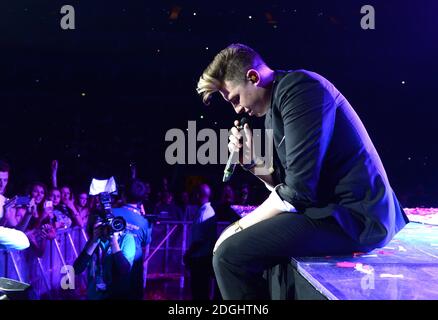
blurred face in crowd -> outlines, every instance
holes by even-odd
[[[71,198],[71,191],[69,187],[65,187],[61,188],[61,199],[63,203],[68,202]]]
[[[246,188],[242,188],[240,193],[241,199],[242,200],[247,200],[249,192],[248,188],[244,187]]]
[[[168,189],[168,182],[167,178],[163,177],[162,182],[162,189],[165,191],[169,190]]]
[[[190,199],[189,194],[188,192],[182,192],[181,196],[181,200],[183,204],[189,204]]]
[[[199,188],[196,193],[196,200],[198,205],[202,205],[209,201],[209,199],[211,195],[211,191],[210,187],[206,184],[201,184],[199,187]]]
[[[168,205],[171,204],[172,200],[172,194],[168,192],[164,192],[163,194],[162,201],[163,203]]]
[[[0,170],[0,194],[3,195],[5,191],[6,186],[8,182],[9,174],[9,172],[1,172]]]
[[[53,206],[59,205],[59,204],[61,200],[61,195],[60,191],[56,189],[57,190],[52,190],[51,193],[51,199],[53,203]]]
[[[227,185],[226,185],[223,190],[223,200],[227,202],[233,202],[234,200],[234,192],[231,186]]]
[[[40,185],[34,185],[34,186],[31,192],[31,196],[34,200],[35,199],[36,204],[38,204],[42,202],[44,198],[45,194],[44,188]]]
[[[149,183],[148,182],[144,182],[145,193],[144,196],[144,200],[149,200],[150,195],[151,191],[151,187]]]
[[[12,206],[10,207],[9,207],[5,214],[8,222],[10,224],[9,227],[16,227],[20,222],[24,216],[26,212],[27,208],[26,207],[22,207]]]
[[[86,193],[82,193],[80,194],[79,195],[79,204],[81,207],[85,207],[87,204],[88,199],[88,195]]]
[[[20,223],[24,216],[26,212],[26,208],[25,208],[19,207],[21,208],[16,208],[16,212],[15,215],[17,224]]]
[[[151,190],[150,184],[147,182],[145,183],[144,184],[145,188],[145,192],[148,196],[150,194]]]

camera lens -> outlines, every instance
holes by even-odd
[[[122,217],[116,217],[112,219],[111,224],[111,225],[113,232],[119,232],[125,230],[126,226],[126,222],[124,218]]]

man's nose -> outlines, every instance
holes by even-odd
[[[239,105],[240,106],[237,106],[234,108],[236,113],[239,114],[243,112],[244,108],[243,107]]]

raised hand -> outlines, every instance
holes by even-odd
[[[41,228],[41,235],[43,239],[52,240],[56,237],[56,232],[53,226],[49,224],[44,224]]]
[[[58,162],[57,160],[53,160],[51,163],[51,167],[52,173],[55,172],[57,172],[58,168]]]
[[[137,172],[135,163],[130,163],[131,178],[134,179],[136,179],[137,175]]]
[[[52,186],[55,188],[57,188],[57,178],[58,162],[57,160],[53,160],[51,163],[51,172]]]

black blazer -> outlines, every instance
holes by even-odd
[[[326,79],[315,73],[303,70],[295,71],[276,71],[272,91],[271,106],[266,116],[265,129],[273,129],[274,143],[274,167],[276,176],[282,184],[277,189],[279,196],[290,203],[302,213],[312,218],[334,217],[349,235],[363,245],[384,245],[392,239],[394,235],[408,223],[408,219],[402,209],[390,185],[380,158],[361,121],[345,97]]]

